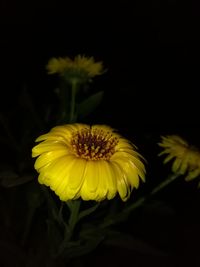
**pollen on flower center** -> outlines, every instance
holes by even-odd
[[[109,160],[112,155],[114,154],[115,150],[115,146],[116,146],[118,142],[118,138],[112,135],[112,133],[108,131],[105,131],[101,129],[93,129],[89,128],[89,129],[85,128],[72,134],[71,144],[72,146],[73,152],[79,157],[90,160]]]

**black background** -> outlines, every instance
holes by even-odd
[[[111,3],[94,1],[89,5],[84,0],[80,3],[76,1],[28,1],[24,4],[20,1],[1,0],[0,5],[0,80],[1,93],[0,104],[1,113],[11,116],[16,107],[16,99],[25,83],[39,109],[54,98],[53,91],[55,84],[52,78],[46,74],[45,66],[50,58],[54,56],[74,56],[78,54],[85,54],[103,62],[108,71],[102,76],[94,79],[94,86],[105,92],[103,101],[99,108],[87,119],[87,123],[104,123],[120,129],[129,137],[136,136],[137,141],[150,159],[158,152],[153,150],[160,134],[171,133],[180,134],[190,139],[195,145],[199,146],[200,123],[199,118],[199,91],[200,81],[199,76],[200,48],[200,6],[198,1],[155,0],[143,1],[132,1],[122,0]],[[199,199],[196,186],[178,183],[172,190],[166,191],[158,197],[167,201],[175,211],[175,215],[160,208],[144,212],[144,218],[138,222],[132,218],[131,222],[139,231],[139,235],[144,232],[144,240],[149,238],[149,242],[176,252],[174,263],[169,262],[167,266],[187,266],[192,262],[193,266],[199,266],[197,261],[199,233],[199,217],[197,209]],[[157,174],[157,161],[147,168],[154,170],[152,176]],[[146,146],[141,142],[145,136],[145,143],[150,139],[150,144]],[[20,115],[17,122],[13,120],[13,124],[20,124]],[[135,255],[139,263],[141,258]],[[152,265],[156,258],[151,258]],[[103,251],[105,258],[109,256]],[[162,241],[159,235],[164,236]],[[138,231],[133,231],[136,236]],[[129,231],[132,226],[128,225]]]
[[[98,60],[102,60],[108,72],[100,79],[105,95],[99,116],[96,120],[103,121],[119,126],[121,125],[148,130],[172,129],[197,130],[199,123],[198,93],[199,87],[199,4],[195,1],[179,1],[173,0],[163,1],[156,0],[152,1],[135,1],[131,3],[127,1],[118,1],[112,4],[97,1],[90,5],[85,2],[80,3],[76,2],[42,1],[30,1],[25,4],[18,1],[1,1],[1,33],[0,46],[2,90],[3,94],[1,106],[9,106],[10,96],[10,90],[14,96],[25,81],[30,89],[41,99],[46,97],[47,90],[47,83],[51,78],[46,75],[45,66],[49,58],[53,56],[73,56],[79,53],[94,57]]]

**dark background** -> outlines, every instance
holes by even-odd
[[[20,3],[20,1],[1,1],[0,15],[1,21],[1,31],[0,46],[2,93],[1,106],[12,108],[10,104],[10,90],[14,96],[25,81],[30,89],[41,99],[46,98],[48,90],[47,83],[51,78],[46,75],[45,66],[51,56],[72,56],[81,53],[103,61],[108,71],[100,80],[105,91],[105,97],[98,120],[118,125],[122,124],[126,127],[130,125],[135,128],[152,130],[185,128],[183,130],[195,129],[199,127],[198,91],[199,87],[199,61],[200,57],[199,50],[199,6],[198,1],[181,1],[171,0],[165,1],[154,0],[150,1],[135,1],[131,4],[127,1],[118,1],[112,4],[97,1],[89,6],[86,2],[54,1],[30,1],[26,3]]]
[[[1,92],[0,103],[1,114],[6,115],[13,127],[15,134],[19,135],[22,122],[21,113],[16,113],[16,101],[23,87],[26,86],[38,109],[44,112],[45,105],[50,101],[54,103],[54,90],[56,83],[54,79],[46,74],[45,66],[50,58],[54,56],[74,56],[78,54],[85,54],[103,62],[108,71],[102,76],[95,78],[93,86],[105,92],[103,101],[97,110],[85,120],[89,123],[104,123],[120,129],[126,136],[131,138],[135,137],[137,143],[149,161],[156,159],[157,151],[155,145],[158,141],[160,134],[175,133],[188,138],[194,145],[199,146],[200,123],[199,118],[199,86],[200,36],[199,32],[200,4],[196,1],[157,0],[133,1],[120,0],[115,3],[93,1],[89,6],[86,2],[54,1],[28,1],[24,4],[20,1],[0,0],[0,88]],[[161,205],[156,208],[150,205],[139,213],[139,219],[131,218],[127,230],[135,236],[142,237],[146,241],[173,254],[166,266],[198,266],[199,217],[198,213],[199,193],[196,188],[196,184],[176,183],[173,188],[164,190],[158,197],[161,201]],[[143,254],[134,253],[138,266],[151,262],[158,266],[165,266],[158,256],[147,257],[146,263]],[[156,185],[161,164],[154,160],[147,168],[151,171],[150,176],[155,178],[154,182]],[[2,161],[9,161],[10,155],[3,146]],[[113,262],[104,248],[101,252],[103,259]],[[101,258],[93,254],[93,259],[97,265]],[[124,257],[132,257],[132,252]],[[115,264],[119,264],[122,259],[118,259]],[[117,254],[115,250],[110,252]]]

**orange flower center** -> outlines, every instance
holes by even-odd
[[[80,157],[89,160],[109,160],[112,155],[114,154],[115,150],[115,146],[116,146],[118,142],[118,138],[113,136],[111,132],[102,130],[100,129],[93,129],[89,128],[91,129],[84,129],[80,131],[76,132],[75,131],[72,135],[71,143],[73,150],[77,157]]]

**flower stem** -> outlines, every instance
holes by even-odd
[[[79,211],[81,202],[78,200],[74,200],[70,201],[70,203],[71,204],[67,203],[69,208],[70,208],[70,212],[71,212],[68,225],[69,226],[70,236],[71,237],[73,233],[75,226],[78,220],[79,215]]]
[[[69,118],[69,104],[70,106],[69,99],[69,89],[63,81],[61,81],[59,92],[60,108],[60,114],[59,114],[57,123],[64,123],[68,122]]]
[[[68,245],[68,242],[70,242],[73,236],[74,231],[76,224],[78,220],[80,207],[81,202],[78,200],[73,200],[71,201],[67,201],[66,203],[70,211],[70,215],[68,223],[66,226],[64,236],[64,238],[60,246],[58,251],[57,256],[62,255],[63,251],[64,252]]]
[[[150,197],[158,192],[172,182],[178,177],[181,175],[175,174],[171,174],[167,179],[162,182],[157,186],[148,194],[145,196],[140,198],[135,202],[132,204],[128,206],[122,211],[120,215],[119,214],[115,215],[107,221],[103,222],[100,226],[102,228],[104,228],[114,224],[123,220],[130,212],[139,207],[147,200],[150,198],[148,197]]]
[[[70,115],[69,122],[72,123],[75,121],[75,102],[76,96],[77,86],[77,82],[74,78],[74,80],[72,80],[71,85],[71,102],[70,111]]]
[[[155,187],[147,196],[139,198],[136,202],[124,209],[123,213],[128,213],[136,208],[140,206],[148,199],[149,199],[149,197],[155,194],[172,182],[180,175],[177,174],[173,174],[171,175],[165,180]]]
[[[181,175],[177,174],[171,174],[167,179],[162,182],[151,191],[150,195],[153,195],[158,192],[166,186],[172,182]]]

